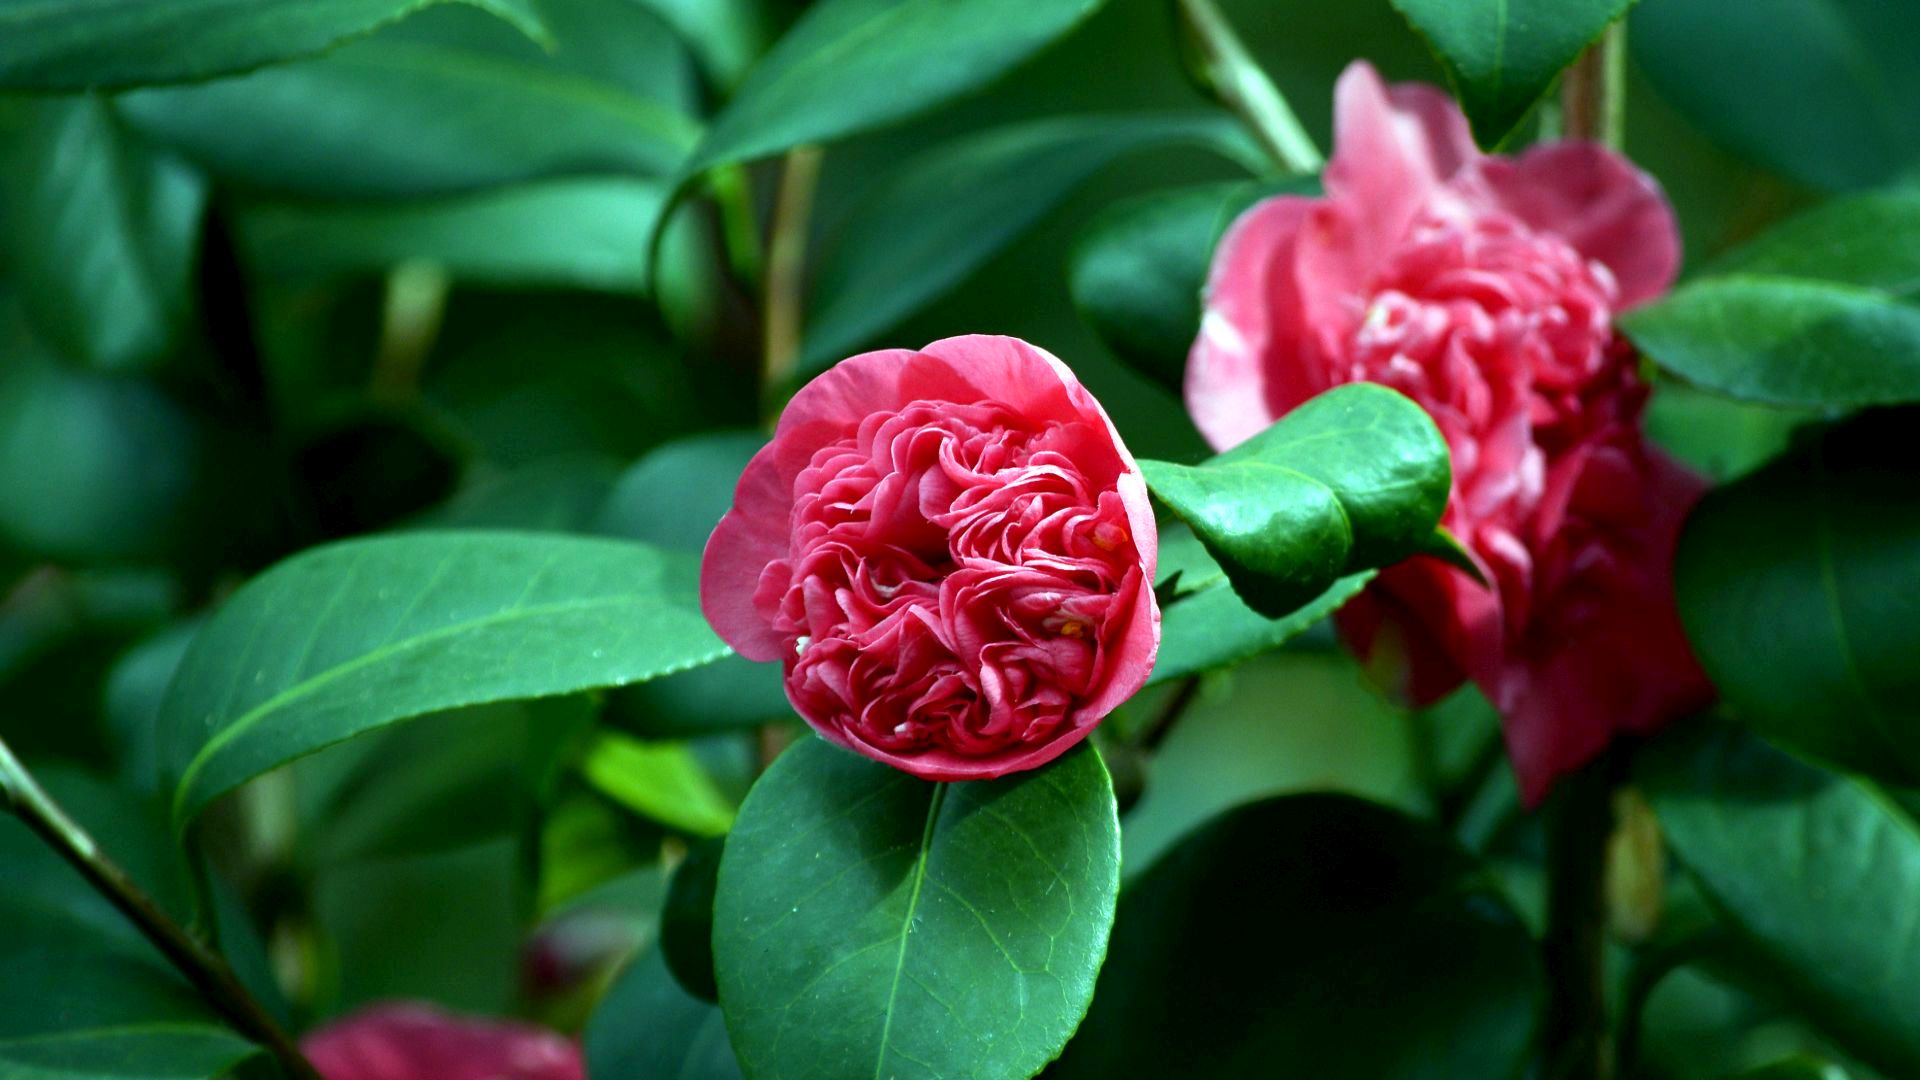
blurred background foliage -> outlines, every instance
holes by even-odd
[[[478,6],[436,5],[325,54],[210,82],[108,93],[0,95],[0,701],[0,736],[85,799],[75,811],[105,835],[118,803],[158,797],[153,727],[160,697],[204,611],[268,564],[327,539],[427,527],[499,527],[628,537],[695,552],[722,511],[777,387],[761,387],[757,233],[777,210],[779,160],[722,169],[712,191],[674,200],[673,172],[716,107],[803,6],[781,0],[539,0],[549,47]],[[258,779],[215,811],[223,940],[254,987],[301,1024],[397,995],[578,1025],[618,970],[609,1001],[651,1010],[685,1045],[631,1047],[600,1021],[586,1029],[590,1057],[636,1076],[667,1061],[729,1067],[716,1009],[679,988],[654,944],[673,866],[730,823],[761,756],[751,724],[788,717],[775,671],[733,659],[635,688],[436,716],[335,747]],[[1170,4],[1115,0],[985,89],[825,148],[805,242],[800,374],[860,349],[983,331],[1018,335],[1065,358],[1108,408],[1136,455],[1196,461],[1205,451],[1168,382],[1166,358],[1116,357],[1077,309],[1132,278],[1068,264],[1112,220],[1157,192],[1247,190],[1245,138],[1188,76]],[[1471,691],[1415,717],[1386,706],[1324,632],[1201,682],[1193,710],[1149,765],[1119,760],[1129,878],[1214,813],[1267,794],[1307,790],[1358,793],[1440,822],[1496,869],[1508,898],[1539,920],[1538,824],[1518,814],[1489,707]],[[1645,0],[1632,15],[1626,150],[1665,185],[1682,222],[1688,268],[1704,265],[1827,192],[1882,183],[1920,160],[1920,64],[1886,61],[1885,100],[1854,101],[1784,0],[1731,20],[1710,0]],[[1434,58],[1387,1],[1225,0],[1221,6],[1322,147],[1328,145],[1333,79],[1357,56],[1395,80],[1442,80]],[[1788,1004],[1704,961],[1658,983],[1641,1034],[1644,1076],[1722,1076],[1799,1051],[1838,1056]],[[1740,477],[1776,454],[1808,412],[1760,408],[1669,385],[1652,408],[1653,437],[1716,478]],[[1869,50],[1906,48],[1911,21],[1855,2]],[[1130,704],[1116,723],[1145,726],[1179,689],[1162,686]],[[1620,993],[1632,993],[1643,958],[1618,950]],[[174,868],[160,858],[140,873],[164,898]],[[654,218],[672,205],[656,261],[649,257]],[[1781,62],[1761,68],[1738,62],[1746,46]]]

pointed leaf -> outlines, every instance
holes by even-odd
[[[278,565],[247,585],[199,632],[172,685],[162,713],[162,741],[175,786],[174,823],[182,831],[212,799],[268,769],[385,724],[462,705],[550,696],[650,679],[728,655],[699,612],[696,560],[638,544],[537,534],[468,532],[415,534],[343,542],[311,550]]]

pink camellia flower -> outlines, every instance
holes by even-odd
[[[1455,480],[1444,522],[1470,550],[1492,589],[1433,558],[1418,558],[1389,569],[1339,615],[1347,643],[1406,700],[1428,704],[1470,677],[1499,708],[1523,796],[1536,804],[1555,778],[1591,760],[1618,731],[1644,732],[1711,701],[1711,690],[1683,638],[1672,595],[1671,561],[1680,525],[1704,483],[1645,444],[1639,425],[1646,394],[1631,346],[1613,330],[1615,312],[1659,295],[1672,281],[1680,249],[1671,210],[1655,181],[1603,147],[1572,142],[1541,146],[1512,159],[1479,153],[1462,115],[1443,92],[1424,85],[1385,86],[1370,66],[1355,62],[1336,86],[1336,151],[1324,173],[1324,198],[1275,197],[1248,210],[1222,239],[1210,276],[1204,321],[1190,358],[1185,396],[1198,428],[1219,449],[1234,445],[1333,384],[1367,380],[1395,387],[1428,409],[1449,443]]]
[[[516,1023],[456,1017],[424,1004],[376,1005],[312,1033],[302,1041],[302,1052],[325,1080],[586,1080],[579,1049],[569,1040],[544,1029]]]
[[[835,743],[929,780],[983,779],[1043,765],[1073,746],[1148,678],[1159,643],[1159,613],[1152,591],[1158,539],[1141,473],[1103,411],[1064,363],[1013,337],[965,336],[938,341],[921,350],[884,350],[846,359],[802,389],[788,404],[770,444],[753,457],[705,551],[701,593],[706,617],[725,640],[748,659],[783,662],[789,700],[816,730]]]

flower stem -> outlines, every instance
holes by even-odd
[[[1543,1031],[1547,1080],[1604,1080],[1611,1075],[1603,960],[1606,907],[1604,881],[1607,846],[1612,829],[1611,768],[1604,756],[1581,771],[1561,780],[1546,820],[1547,902],[1544,955],[1548,985],[1548,999]]]
[[[1193,35],[1204,63],[1203,80],[1207,88],[1224,104],[1242,116],[1277,163],[1290,175],[1314,174],[1324,165],[1324,158],[1276,86],[1254,60],[1212,0],[1177,0],[1183,22]]]
[[[776,395],[792,375],[797,364],[801,343],[804,270],[813,201],[821,162],[820,148],[806,145],[792,150],[786,156],[773,210],[764,289],[764,341],[762,395]]]
[[[1563,75],[1561,93],[1564,139],[1598,142],[1617,151],[1622,147],[1624,136],[1624,104],[1626,73],[1626,26],[1623,19],[1610,26]]]
[[[169,961],[220,1012],[244,1034],[266,1046],[293,1080],[321,1080],[291,1039],[244,987],[224,959],[173,921],[126,873],[101,852],[92,837],[49,797],[4,743],[0,740],[0,806],[17,816],[143,933]]]

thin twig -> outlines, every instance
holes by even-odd
[[[797,364],[801,343],[804,270],[813,201],[821,162],[821,149],[804,145],[787,152],[771,221],[764,295],[764,317],[763,394],[776,394],[792,375]]]
[[[1608,29],[1562,76],[1562,134],[1565,139],[1597,142],[1617,150],[1622,147],[1624,135],[1624,100],[1626,73],[1625,22],[1621,20]]]
[[[1211,0],[1178,0],[1180,12],[1204,57],[1207,88],[1245,120],[1278,164],[1289,174],[1304,175],[1318,172],[1325,160],[1279,90],[1250,55],[1229,23]]]
[[[292,1040],[241,983],[225,960],[171,919],[119,866],[102,853],[91,836],[53,801],[14,756],[4,741],[0,741],[0,805],[17,816],[132,922],[201,995],[244,1034],[266,1046],[293,1080],[321,1080]]]

